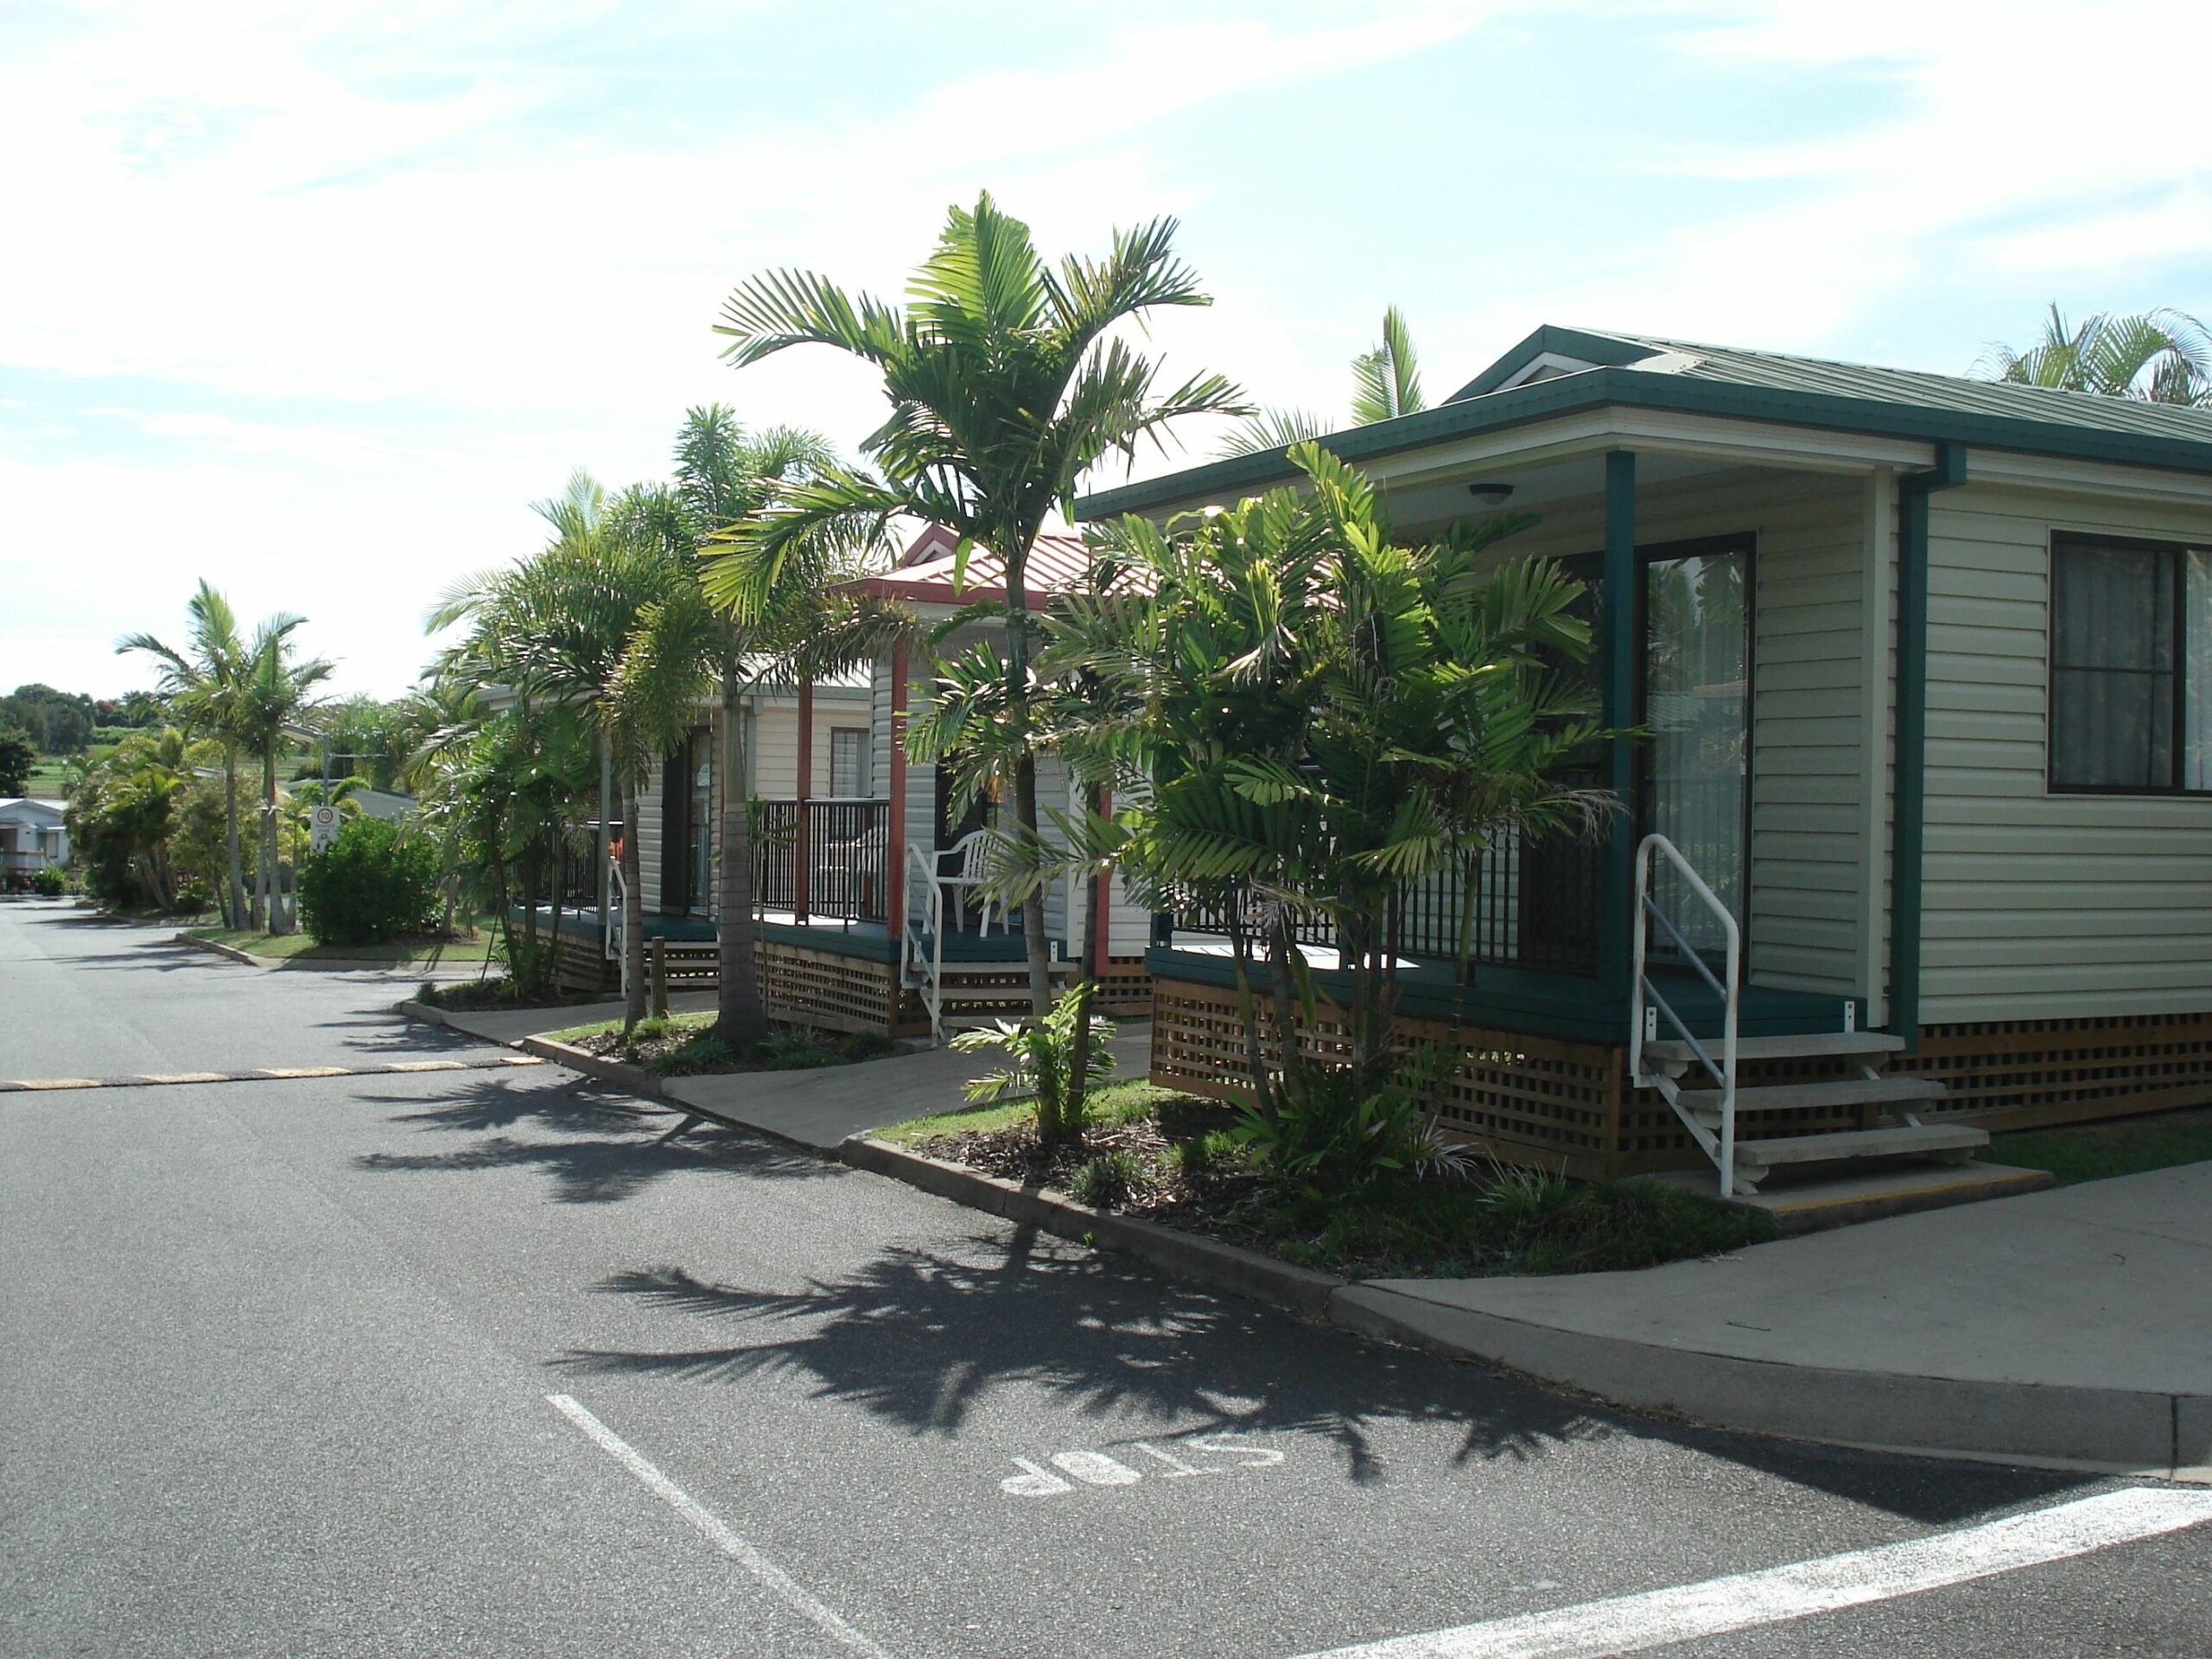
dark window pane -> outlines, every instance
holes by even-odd
[[[2063,542],[2054,550],[2051,604],[2052,658],[2050,762],[2051,781],[2059,785],[2161,789],[2175,783],[2173,715],[2175,556],[2171,550]]]
[[[2183,785],[2191,790],[2212,790],[2212,554],[2193,549],[2186,556],[2183,590],[2185,741]]]

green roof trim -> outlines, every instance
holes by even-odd
[[[1475,379],[1452,394],[1446,402],[1457,402],[1496,391],[1516,372],[1536,358],[1548,353],[1603,366],[1624,366],[1659,354],[1661,348],[1624,337],[1549,325],[1543,325],[1494,362]]]
[[[1631,407],[2162,469],[2212,474],[2212,410],[1906,371],[1871,368],[1782,355],[1548,327],[1537,331],[1446,403],[1431,410],[1324,436],[1322,447],[1354,462],[1605,407]],[[1272,449],[1084,496],[1076,505],[1078,519],[1090,520],[1260,490],[1294,478],[1282,449]],[[1542,350],[1591,360],[1599,352],[1630,359],[1497,391],[1475,390],[1506,378]],[[1656,372],[1632,365],[1663,353],[1696,359],[1689,366]]]

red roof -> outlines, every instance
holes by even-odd
[[[956,535],[940,525],[926,527],[887,574],[861,579],[852,585],[860,590],[918,603],[952,605],[1005,601],[1003,562],[995,555],[978,546],[971,548],[961,584],[954,588]],[[1056,594],[1086,588],[1091,557],[1079,536],[1047,532],[1036,537],[1025,570],[1027,607],[1039,609]]]

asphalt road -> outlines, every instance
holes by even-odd
[[[665,1137],[677,1120],[551,1067],[0,1094],[0,1655],[1205,1656],[1281,1659],[1352,1647],[1381,1659],[1467,1654],[2202,1656],[2212,1652],[2212,1524],[2139,1523],[2003,1560],[2004,1522],[2063,1533],[2081,1516],[2212,1497],[2141,1481],[1876,1456],[1737,1437],[1624,1416],[1473,1367],[1357,1342],[730,1132]],[[378,1064],[492,1052],[390,1016],[404,977],[245,969],[57,905],[0,902],[0,1079]],[[1872,1549],[1813,1576],[1847,1586],[1802,1618],[1759,1586],[1503,1627],[1494,1622]],[[1941,1560],[1921,1590],[1894,1548],[1917,1540]],[[1422,1646],[1367,1646],[1428,1631],[1460,1631]]]

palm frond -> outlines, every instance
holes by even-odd
[[[1394,305],[1387,308],[1382,321],[1382,339],[1376,347],[1352,360],[1355,389],[1351,413],[1356,424],[1369,424],[1420,411],[1427,407],[1421,384],[1417,359],[1403,314]]]

